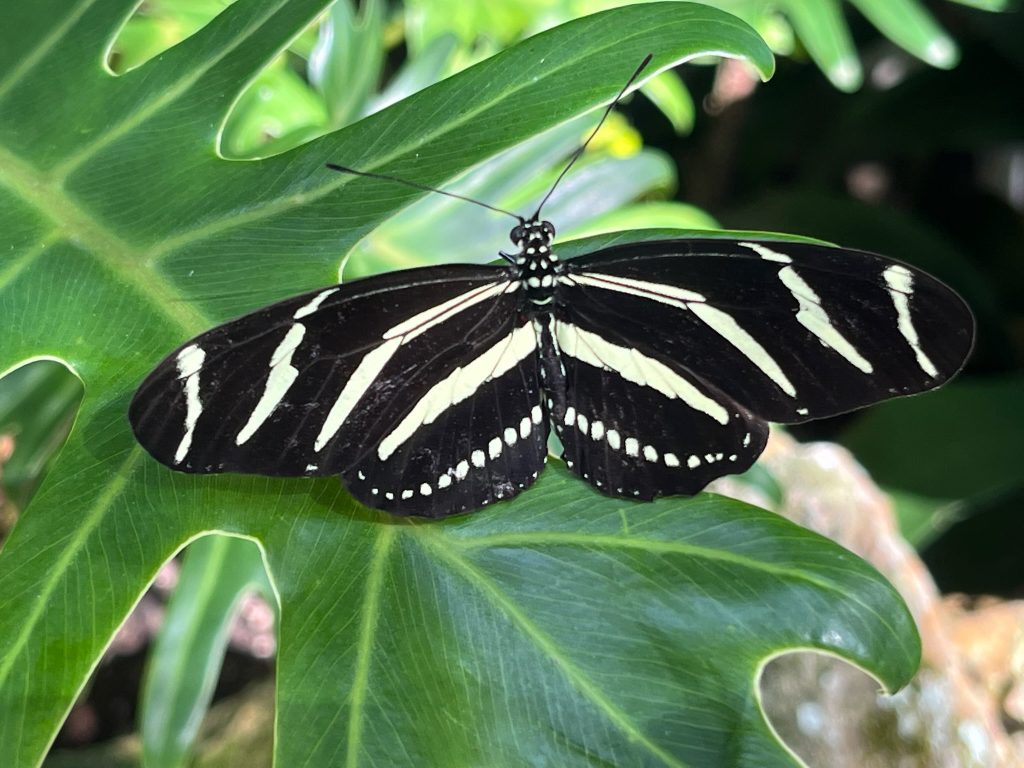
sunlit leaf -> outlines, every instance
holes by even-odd
[[[584,237],[603,233],[651,228],[686,230],[716,229],[718,225],[714,218],[702,210],[693,206],[673,201],[665,201],[626,206],[596,217],[565,231],[566,236],[571,238]]]
[[[950,68],[958,62],[959,54],[956,45],[925,8],[912,0],[852,0],[853,4],[884,34],[893,41],[919,58],[935,67]]]

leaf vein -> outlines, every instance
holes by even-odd
[[[128,479],[135,465],[143,454],[141,447],[136,446],[130,450],[125,460],[112,475],[108,484],[89,510],[78,519],[74,534],[47,572],[47,577],[39,584],[28,614],[20,624],[19,631],[0,659],[0,688],[6,680],[16,660],[21,659],[21,652],[48,606],[49,599],[62,581],[73,559],[81,553],[89,537],[104,518],[106,513],[127,486]]]
[[[54,46],[63,39],[67,32],[72,28],[85,12],[95,4],[96,0],[86,0],[77,8],[72,10],[63,22],[55,26],[47,36],[30,52],[21,59],[17,66],[13,67],[6,77],[0,83],[0,99],[6,96],[7,92],[21,81],[21,78],[49,53]]]
[[[585,697],[606,715],[611,723],[627,735],[631,742],[641,745],[658,758],[663,764],[672,768],[688,768],[687,764],[679,760],[649,738],[627,714],[614,704],[588,675],[566,656],[562,649],[529,618],[498,585],[481,570],[448,545],[450,540],[446,538],[442,544],[438,535],[419,529],[416,534],[408,533],[431,554],[457,572],[505,614],[529,639],[533,641],[576,688]]]
[[[362,734],[363,712],[369,680],[369,671],[372,660],[373,645],[379,616],[381,594],[383,587],[385,566],[395,537],[396,526],[382,525],[375,544],[362,612],[360,633],[350,701],[346,765],[350,768],[357,767]]]
[[[98,222],[88,210],[84,209],[62,188],[0,147],[0,165],[5,169],[7,185],[53,222],[61,222],[60,229],[67,239],[85,248],[90,256],[110,271],[115,279],[130,283],[139,294],[147,299],[174,323],[190,334],[195,334],[212,324],[191,302],[183,302],[180,294],[151,263],[141,270],[131,245]],[[51,233],[45,242],[60,239]],[[8,269],[0,277],[7,278]],[[35,256],[46,250],[44,246]]]

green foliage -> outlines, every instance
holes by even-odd
[[[172,768],[185,764],[188,753],[214,691],[236,606],[244,592],[257,586],[268,599],[273,599],[272,589],[267,580],[260,552],[253,542],[223,535],[210,535],[200,539],[189,546],[184,558],[179,579],[167,608],[147,669],[140,704],[140,726],[144,764],[149,768]]]
[[[268,142],[270,151],[279,151],[349,122],[410,93],[397,78],[390,92],[373,99],[374,88],[381,77],[385,40],[395,43],[399,20],[414,68],[431,61],[429,76],[419,84],[421,88],[530,34],[572,19],[624,4],[618,0],[514,0],[498,3],[482,0],[407,0],[388,22],[384,0],[335,2],[322,21],[315,45],[309,30],[292,42],[290,49],[308,60],[309,85],[280,59],[247,89],[227,125],[223,150],[229,155],[248,156]],[[864,74],[841,5],[836,0],[703,0],[746,20],[779,55],[810,56],[838,89],[853,91],[861,86]],[[122,29],[114,44],[112,64],[117,71],[132,69],[200,28],[218,13],[230,0],[154,0],[143,5]],[[956,45],[918,0],[854,0],[851,4],[892,41],[933,66],[949,68],[959,60]],[[642,90],[681,134],[693,128],[694,102],[678,74],[669,71],[649,80]],[[1004,10],[1007,0],[953,0],[990,11]]]
[[[884,404],[865,415],[843,438],[882,486],[899,489],[896,499],[911,541],[919,545],[927,544],[958,519],[968,518],[990,505],[994,496],[1024,491],[1024,468],[1020,448],[1024,443],[1024,378],[1019,375],[961,383],[909,401],[898,410]],[[957,471],[937,473],[935,467],[950,466]],[[884,441],[873,438],[879,433],[889,436]]]
[[[334,2],[320,26],[318,41],[310,56],[309,73],[311,82],[323,96],[330,112],[330,125],[336,128],[346,125],[361,115],[375,90],[382,68],[384,52],[383,46],[384,0],[366,0],[358,14],[354,12],[349,2]]]
[[[0,388],[0,435],[7,435],[17,446],[9,460],[3,462],[3,488],[0,496],[6,496],[19,508],[23,507],[32,496],[51,458],[67,436],[82,396],[81,384],[61,363],[51,360],[39,360],[11,371]]]
[[[863,82],[863,72],[844,14],[843,3],[833,0],[704,0],[705,4],[721,8],[745,20],[763,36],[777,53],[788,55],[797,54],[797,42],[828,77],[835,87],[848,91],[856,90]],[[406,0],[408,40],[413,50],[444,33],[456,33],[467,45],[480,44],[481,39],[499,45],[508,44],[522,35],[577,17],[624,4],[619,0],[516,0],[512,2],[495,3],[483,0]],[[949,68],[958,61],[958,51],[955,43],[941,28],[919,0],[851,0],[850,5],[862,14],[888,38],[915,56],[935,67]],[[1003,10],[1007,5],[1007,0],[955,0],[964,4],[988,10]]]
[[[871,568],[837,546],[769,513],[711,495],[639,505],[602,497],[553,466],[531,492],[480,514],[439,524],[399,523],[355,505],[336,482],[176,475],[151,461],[133,441],[124,416],[131,391],[155,361],[178,342],[248,308],[335,280],[339,264],[354,245],[418,196],[404,187],[327,173],[325,158],[438,186],[520,144],[608,101],[645,53],[655,51],[655,70],[715,50],[748,59],[764,77],[771,73],[771,55],[752,29],[715,9],[682,3],[623,8],[553,29],[348,127],[263,161],[227,161],[216,154],[221,125],[241,88],[323,9],[323,0],[241,0],[175,48],[115,78],[101,66],[102,50],[133,3],[127,0],[75,5],[49,0],[15,7],[0,34],[0,322],[8,331],[0,352],[0,371],[38,354],[64,359],[86,385],[77,423],[45,484],[16,526],[0,558],[0,765],[37,765],[110,637],[162,564],[188,541],[210,530],[250,537],[263,548],[280,608],[276,758],[278,765],[520,764],[526,756],[564,765],[793,765],[762,718],[754,682],[766,657],[805,646],[838,654],[874,673],[890,690],[906,682],[917,666],[918,644],[912,620],[894,590]],[[147,704],[147,723],[187,723],[207,686],[222,623],[188,644],[197,654],[164,716]],[[253,574],[245,569],[202,604],[219,617]],[[668,178],[663,159],[640,154],[645,186]],[[188,659],[162,651],[149,680]],[[150,739],[148,749],[175,765],[174,746]],[[600,179],[601,162],[591,162],[580,175]]]

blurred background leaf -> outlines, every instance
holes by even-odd
[[[82,397],[82,384],[62,363],[52,360],[38,360],[20,366],[7,374],[0,389],[0,435],[10,441],[11,453],[2,460],[2,496],[18,510],[26,505],[40,482],[51,460],[68,435]]]
[[[310,82],[320,93],[328,109],[331,127],[342,127],[365,114],[370,97],[375,93],[381,76],[385,52],[383,34],[385,19],[385,0],[365,0],[357,12],[349,2],[335,2],[320,23],[318,41],[309,57],[308,74]]]
[[[241,599],[249,591],[257,587],[272,606],[277,604],[263,564],[261,552],[255,542],[230,536],[208,535],[191,544],[184,556],[176,588],[169,602],[149,659],[141,693],[139,721],[144,765],[148,768],[173,768],[188,764],[191,748],[212,698],[227,646],[229,631]]]
[[[847,5],[835,0],[706,0],[706,4],[713,5],[741,17],[757,30],[777,54],[799,58],[810,57],[838,89],[850,91],[858,89],[863,81],[863,71],[845,11],[851,7],[876,27],[878,32],[920,60],[937,67],[948,68],[956,64],[959,56],[957,45],[935,19],[923,3],[916,0],[854,0]],[[414,52],[442,33],[455,33],[467,47],[478,44],[502,46],[519,37],[573,18],[623,4],[610,0],[519,0],[507,3],[492,3],[482,0],[458,3],[458,13],[453,13],[454,4],[448,0],[408,0],[405,24],[410,50]],[[967,0],[963,4],[991,11],[1006,10],[1010,0]]]

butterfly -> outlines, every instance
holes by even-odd
[[[336,475],[359,502],[396,514],[437,518],[474,510],[517,495],[535,482],[547,459],[549,431],[558,435],[567,468],[606,494],[639,500],[697,492],[716,477],[747,470],[765,448],[769,422],[796,424],[940,386],[962,367],[974,343],[974,318],[964,301],[944,283],[909,265],[876,254],[812,243],[754,239],[680,238],[615,245],[563,262],[554,251],[555,227],[539,215],[544,204],[587,143],[582,144],[530,218],[518,217],[509,237],[517,249],[500,265],[449,264],[393,272],[320,289],[273,304],[204,332],[168,355],[138,387],[128,412],[136,440],[157,460],[178,472],[308,476]],[[649,61],[649,56],[606,110],[593,134]],[[391,178],[331,165],[336,171]]]

